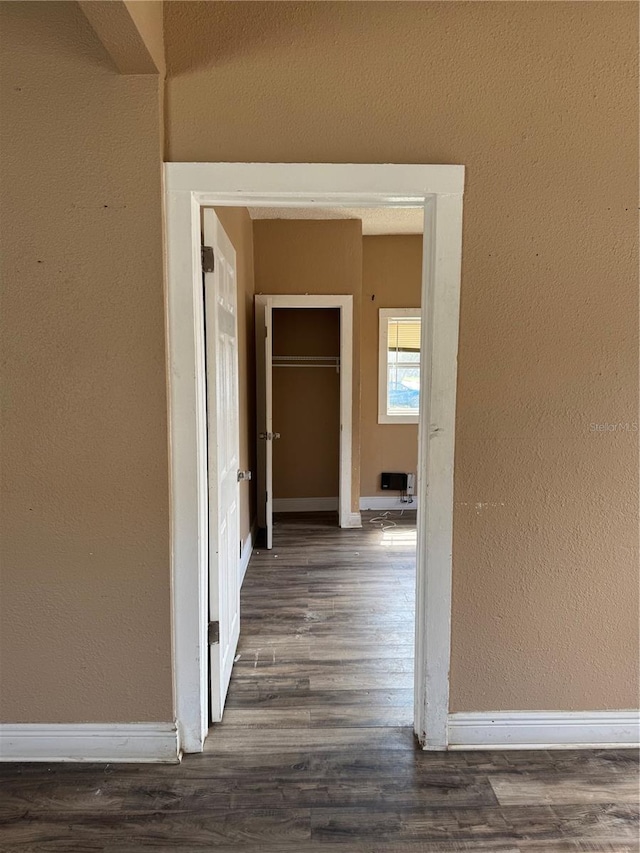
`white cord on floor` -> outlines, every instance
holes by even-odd
[[[385,531],[397,526],[397,523],[390,518],[391,511],[387,511],[369,520],[369,524],[373,524],[383,531]],[[404,510],[399,510],[399,517],[402,517]]]

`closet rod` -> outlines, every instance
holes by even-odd
[[[317,361],[329,361],[334,362],[339,361],[339,356],[285,356],[273,355],[273,361],[310,361],[308,362]]]
[[[273,356],[272,361],[273,367],[318,368],[334,368],[338,371],[340,364],[340,360],[339,356]]]

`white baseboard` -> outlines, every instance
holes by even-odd
[[[138,762],[176,763],[181,759],[176,723],[78,724],[13,724],[1,723],[0,728],[0,762]]]
[[[239,569],[240,573],[240,585],[242,585],[249,563],[252,554],[257,533],[257,524],[255,521],[248,535],[242,544],[242,550]]]
[[[338,497],[314,497],[309,498],[273,499],[273,511],[282,513],[301,512],[337,511],[339,503]]]
[[[408,503],[401,500],[400,496],[392,495],[376,495],[378,496],[360,497],[360,510],[417,510],[418,505],[416,496],[414,496],[412,503]]]
[[[640,741],[640,711],[626,710],[622,711],[587,711],[583,712],[531,711],[455,713],[448,716],[448,731],[449,749],[551,749],[574,748],[637,747]]]

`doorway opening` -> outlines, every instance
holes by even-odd
[[[353,295],[261,294],[255,296],[257,484],[257,521],[260,545],[270,549],[273,543],[273,512],[337,510],[339,527],[360,527],[361,521],[353,486],[357,479],[353,471],[354,437],[353,421],[359,417],[359,408],[353,400],[354,372]],[[260,257],[254,253],[256,271],[260,271]],[[310,494],[308,489],[326,493]]]
[[[423,208],[351,208],[298,209],[249,211],[253,241],[254,286],[258,291],[276,283],[279,293],[256,294],[257,492],[260,535],[240,593],[241,631],[223,724],[210,732],[211,748],[260,723],[304,737],[310,728],[328,740],[364,729],[406,730],[412,724],[416,545],[416,482],[418,439]],[[304,292],[340,286],[345,295]],[[277,282],[270,278],[271,269],[278,271]]]
[[[326,512],[334,514],[336,526],[338,521],[340,451],[340,310],[335,308],[274,308],[272,329],[273,339],[272,366],[273,420],[275,441],[273,448],[273,501],[275,513]]]
[[[166,164],[168,275],[167,315],[169,348],[173,555],[173,591],[176,715],[183,751],[201,752],[207,733],[207,554],[218,547],[217,532],[207,525],[206,423],[202,281],[199,223],[201,207],[340,207],[345,205],[384,208],[423,206],[425,221],[422,278],[422,352],[418,495],[415,672],[414,730],[424,748],[445,749],[448,743],[448,680],[450,637],[452,490],[457,338],[460,270],[463,166],[422,166],[298,164]],[[335,531],[346,536],[363,531]]]

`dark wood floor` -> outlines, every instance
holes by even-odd
[[[203,755],[185,757],[181,765],[0,765],[0,851],[162,851],[180,853],[205,850],[270,853],[447,853],[454,851],[631,853],[638,850],[638,753],[631,751],[503,752],[425,753],[416,748],[411,728],[415,529],[411,517],[396,518],[397,526],[384,531],[367,523],[362,531],[338,531],[332,518],[322,515],[280,518],[274,551],[254,554],[242,592],[242,633],[224,721],[213,729]]]

